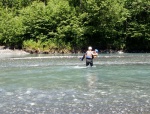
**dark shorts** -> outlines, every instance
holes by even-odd
[[[92,58],[90,59],[86,59],[86,65],[87,67],[90,63],[90,66],[93,66],[93,59]]]

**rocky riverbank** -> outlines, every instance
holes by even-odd
[[[5,50],[4,46],[0,46],[0,57],[5,56],[3,57],[7,56],[18,55],[25,55],[30,54],[28,52],[21,50],[16,49],[12,50],[13,49],[8,49],[6,48]]]
[[[77,53],[84,53],[87,51],[85,50],[74,50],[70,51],[65,49],[57,50],[59,49],[52,49],[47,51],[45,50],[39,50],[27,49],[21,50],[17,49],[13,49],[5,48],[4,46],[0,46],[0,56],[11,55],[19,55],[34,54],[62,54]],[[99,50],[99,53],[118,53],[116,52],[120,53],[123,53],[123,51],[108,50]]]

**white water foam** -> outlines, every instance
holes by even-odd
[[[77,69],[88,68],[86,66],[74,66],[75,69]]]
[[[56,58],[77,58],[77,56],[43,56],[41,57],[30,57],[16,58],[10,58],[15,60],[16,59],[22,59],[20,60],[29,59],[43,59]]]
[[[93,68],[94,67],[95,68],[97,66],[91,66],[93,67],[89,66],[74,66],[75,69],[80,69],[84,68],[82,69],[87,68]]]

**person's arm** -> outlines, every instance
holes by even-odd
[[[97,56],[99,54],[97,53],[93,53],[93,56]]]
[[[93,53],[93,57],[91,58],[94,58],[98,56],[98,53],[94,51]]]
[[[83,61],[85,57],[85,53],[82,58],[79,59],[82,61]]]

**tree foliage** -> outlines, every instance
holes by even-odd
[[[150,2],[146,0],[90,0],[12,0],[1,0],[0,3],[0,40],[0,44],[15,48],[30,48],[32,43],[37,46],[32,46],[36,49],[44,47],[43,46],[49,49],[55,48],[60,49],[75,50],[79,50],[89,45],[101,49],[123,49],[129,51],[139,51],[143,50],[148,51],[150,48]]]

